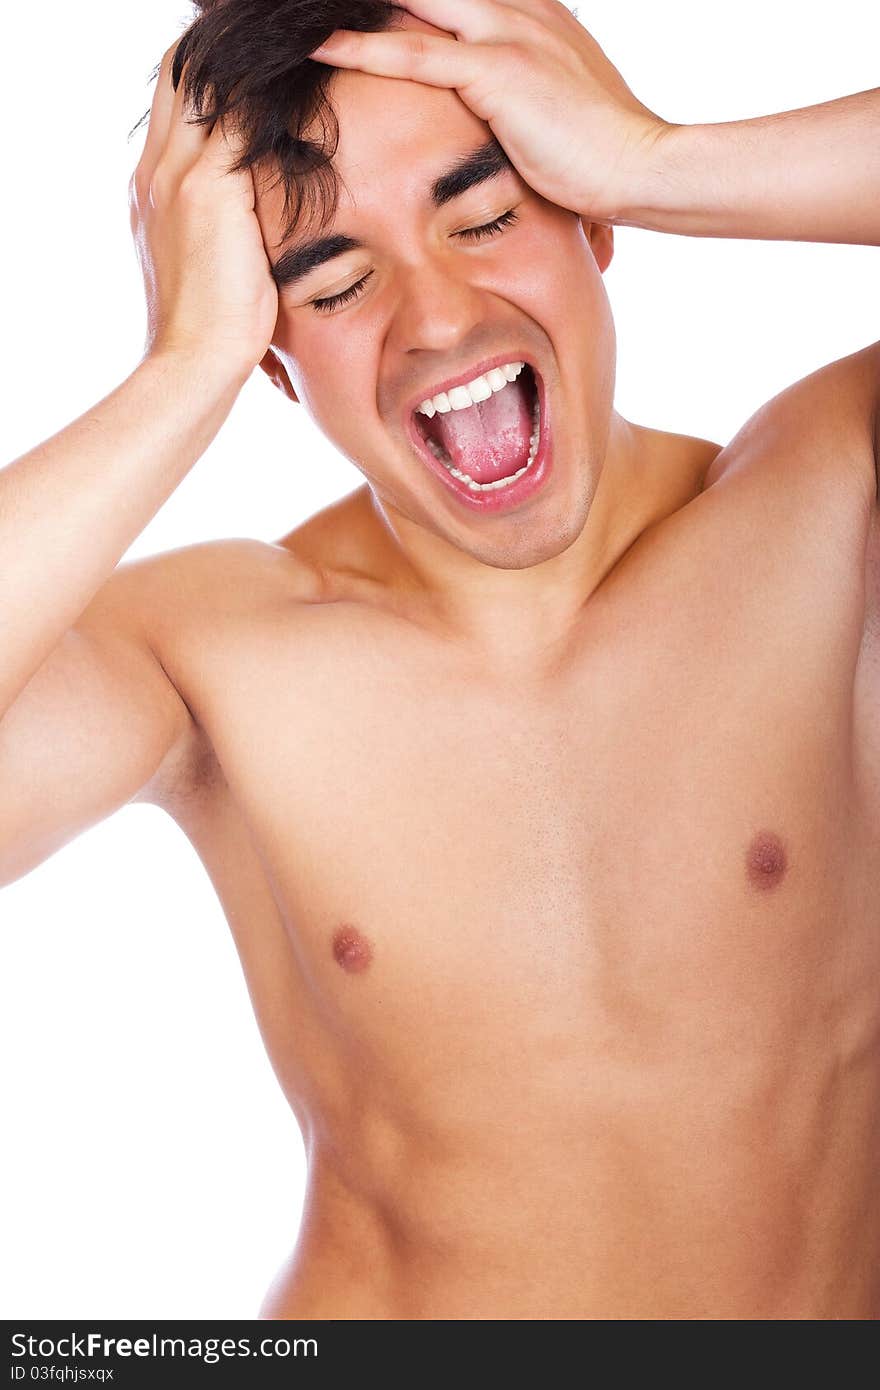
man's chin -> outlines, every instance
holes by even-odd
[[[480,518],[465,517],[457,526],[445,515],[429,511],[415,499],[390,499],[371,483],[374,497],[393,525],[396,519],[415,527],[481,564],[500,570],[526,570],[550,561],[567,551],[581,535],[590,509],[590,497],[570,499],[568,505],[549,508],[545,505],[513,513],[506,517],[493,516],[490,525],[482,524]]]
[[[491,568],[510,571],[531,569],[553,560],[567,551],[577,540],[582,528],[575,528],[569,525],[550,531],[543,530],[537,534],[520,535],[505,544],[501,544],[496,540],[492,545],[484,544],[457,545],[457,549],[464,550],[475,560]]]

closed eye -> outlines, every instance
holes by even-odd
[[[516,210],[511,209],[490,222],[474,227],[465,229],[453,234],[461,240],[475,243],[496,235],[519,220]],[[366,284],[375,272],[371,270],[354,284],[338,294],[316,299],[311,302],[315,310],[322,313],[331,313],[358,298]]]
[[[519,219],[516,210],[510,210],[490,222],[477,227],[465,229],[455,234],[462,240],[473,241],[479,241],[496,234],[505,228],[515,223]]]
[[[361,290],[374,273],[372,269],[357,282],[345,290],[335,295],[316,299],[311,301],[316,311],[326,313],[331,312],[359,297]]]

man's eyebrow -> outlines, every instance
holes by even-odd
[[[431,188],[431,200],[438,209],[471,188],[498,176],[513,167],[510,159],[496,138],[492,136],[485,144],[464,156],[434,182]]]
[[[352,250],[361,248],[363,243],[349,236],[342,234],[333,234],[308,241],[285,252],[272,266],[272,272],[276,285],[280,288],[297,282],[325,263]]]
[[[496,177],[513,167],[512,162],[495,137],[491,137],[485,144],[463,156],[433,182],[430,188],[430,199],[435,207],[440,208],[470,189]],[[309,240],[284,252],[272,266],[273,278],[279,288],[294,284],[324,264],[352,250],[361,249],[363,242],[339,232]]]

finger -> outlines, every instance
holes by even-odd
[[[503,21],[503,6],[498,4],[496,0],[400,0],[401,6],[414,16],[456,35],[460,38],[472,42],[490,39],[496,36]]]
[[[312,52],[311,58],[341,67],[360,70],[379,76],[403,78],[439,87],[459,88],[471,82],[477,74],[481,53],[475,44],[460,43],[455,39],[432,36],[418,31],[372,32],[337,30],[327,41]]]
[[[174,95],[165,146],[161,154],[162,164],[170,175],[178,177],[200,157],[204,150],[211,132],[209,126],[195,121],[191,110],[187,105],[185,95],[185,81],[181,79]]]
[[[147,184],[167,140],[174,102],[175,94],[171,79],[171,70],[176,43],[164,55],[160,65],[151,108],[147,133],[138,168],[139,177],[143,177]]]
[[[529,14],[536,18],[546,18],[548,10],[566,8],[552,0],[399,0],[400,6],[416,17],[454,34],[461,39],[471,42],[497,42],[512,37],[509,31],[512,12]]]
[[[250,184],[250,192],[253,193],[253,179],[250,169],[237,170],[233,172],[235,164],[246,153],[247,145],[245,138],[232,118],[228,117],[217,121],[204,143],[201,160],[206,170],[220,176],[231,175],[234,179],[242,181],[242,185]]]

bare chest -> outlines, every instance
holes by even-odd
[[[294,648],[266,642],[222,657],[202,699],[205,725],[272,887],[272,897],[307,985],[346,1029],[401,1038],[454,1010],[485,1036],[489,1009],[504,1029],[516,1015],[584,1026],[585,1007],[597,1030],[637,1028],[642,1052],[652,1029],[666,1035],[672,1015],[742,1020],[744,1010],[771,1032],[853,990],[876,943],[868,903],[880,877],[880,848],[866,823],[853,768],[853,695],[865,616],[851,519],[831,520],[797,553],[757,546],[744,527],[711,525],[656,545],[594,603],[554,674],[498,673],[400,632],[383,617],[315,610]]]

